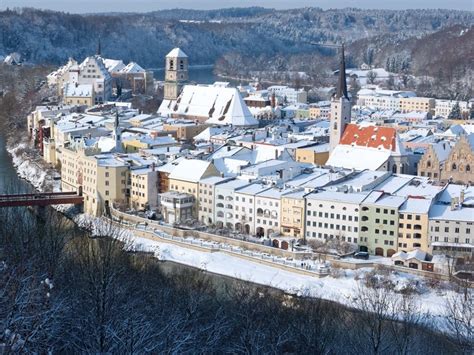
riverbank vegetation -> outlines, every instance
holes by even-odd
[[[362,285],[356,303],[360,310],[356,311],[323,300],[292,297],[278,291],[248,283],[226,279],[181,266],[170,271],[170,264],[161,263],[151,256],[124,251],[124,242],[116,239],[120,231],[112,227],[104,229],[103,238],[92,238],[55,212],[42,211],[42,219],[33,218],[27,209],[0,209],[0,346],[5,352],[70,353],[247,353],[325,353],[350,354],[467,353],[472,350],[470,340],[462,337],[449,337],[435,333],[422,326],[422,319],[417,313],[417,305],[410,296],[395,298],[383,287]],[[459,334],[466,334],[458,320]],[[402,322],[392,321],[394,316]]]

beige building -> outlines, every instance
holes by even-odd
[[[441,181],[451,181],[458,184],[466,184],[470,185],[474,184],[474,134],[462,136],[451,150],[445,164],[445,169],[441,173]]]
[[[161,212],[165,221],[170,224],[178,224],[186,222],[194,219],[195,198],[193,195],[185,193],[181,193],[174,191],[170,191],[165,193],[160,194],[160,198]]]
[[[280,222],[282,235],[291,237],[300,238],[304,238],[305,218],[305,198],[306,192],[302,191],[295,191],[282,196],[281,201],[281,207]]]
[[[420,112],[428,112],[434,115],[435,107],[435,99],[431,98],[421,97],[410,97],[408,98],[400,98],[399,104],[400,110],[404,113],[415,111]]]
[[[441,175],[445,168],[445,164],[451,150],[451,145],[447,142],[437,142],[429,145],[424,154],[420,160],[418,164],[418,176],[425,176],[437,180],[441,179]]]
[[[65,146],[62,151],[61,172],[61,185],[63,191],[71,191],[82,192],[84,196],[84,211],[92,215],[100,215],[107,211],[108,206],[112,203],[119,203],[128,205],[128,194],[129,164],[126,162],[110,154],[105,155],[92,155],[99,153],[94,149],[84,149]]]
[[[165,124],[163,126],[163,131],[170,132],[175,132],[177,139],[181,141],[190,141],[196,136],[203,131],[209,126],[205,124],[200,124],[193,122],[186,123],[180,122]]]
[[[398,239],[398,249],[407,252],[411,251],[415,249],[419,249],[427,253],[430,253],[429,238],[429,211],[432,201],[429,199],[422,199],[408,198],[399,210]]]
[[[211,162],[194,159],[183,159],[175,166],[169,176],[169,187],[170,191],[174,191],[182,193],[186,193],[194,196],[195,201],[199,201],[199,181],[207,177],[220,175],[219,172]],[[196,219],[198,216],[196,204],[193,208],[193,215]]]
[[[310,104],[309,107],[309,116],[311,119],[322,118],[326,119],[330,118],[331,106],[329,102],[326,104]]]
[[[329,144],[322,144],[306,147],[298,148],[296,149],[295,160],[302,163],[309,163],[317,165],[325,165],[329,157]]]
[[[130,206],[135,209],[139,210],[148,209],[152,210],[158,208],[158,172],[153,165],[151,168],[144,168],[132,169],[130,172],[131,181],[130,188]]]
[[[94,89],[92,84],[84,84],[80,85],[76,83],[77,84],[66,83],[64,87],[63,96],[63,100],[65,104],[70,105],[85,106],[90,107],[95,104],[95,96]]]

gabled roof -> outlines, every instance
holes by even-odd
[[[397,151],[397,133],[395,128],[378,126],[363,126],[355,124],[349,124],[345,129],[339,144],[346,145],[353,145],[361,147],[381,148],[395,152]]]
[[[167,57],[171,57],[175,58],[178,57],[189,57],[179,48],[174,48],[165,56]]]
[[[130,62],[129,64],[120,70],[120,73],[128,74],[139,73],[144,73],[145,71],[142,67],[135,62]]]
[[[182,92],[176,101],[163,100],[158,111],[159,114],[177,116],[185,118],[190,117],[194,119],[198,117],[207,119],[206,123],[220,125],[247,126],[257,126],[258,122],[252,115],[242,98],[238,89],[230,87],[225,87],[217,83],[213,85],[185,85]]]
[[[197,182],[202,179],[206,171],[211,165],[211,163],[206,161],[195,159],[182,159],[179,163],[171,172],[169,176],[170,179],[183,180],[181,181]]]
[[[79,85],[68,83],[64,85],[64,97],[92,97],[93,93],[93,85],[91,84],[83,84]]]
[[[451,147],[449,143],[444,141],[440,141],[431,145],[434,153],[436,156],[439,162],[444,162],[448,157],[451,151]]]
[[[125,66],[125,65],[122,60],[107,59],[103,59],[104,64],[107,70],[112,73],[113,72],[118,72],[124,68]]]

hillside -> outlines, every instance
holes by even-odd
[[[78,15],[30,9],[0,11],[0,55],[18,51],[28,62],[59,64],[71,56],[80,59],[95,52],[98,38],[102,38],[102,49],[104,56],[136,61],[147,67],[161,67],[164,55],[174,46],[180,46],[191,56],[191,64],[211,64],[227,53],[237,53],[244,56],[264,56],[270,58],[275,55],[288,56],[295,54],[320,52],[327,55],[327,50],[317,49],[309,42],[350,42],[383,35],[403,40],[415,36],[420,36],[456,25],[468,26],[474,24],[474,13],[448,10],[414,10],[406,11],[349,9],[324,11],[316,8],[311,8],[280,11],[260,8],[248,8],[205,11],[185,10],[171,10],[139,14],[110,14]]]

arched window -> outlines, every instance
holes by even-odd
[[[224,217],[224,213],[222,211],[218,211],[217,213],[217,217]]]
[[[453,163],[451,168],[452,168],[453,171],[457,169],[457,165],[454,163]]]
[[[472,171],[471,170],[469,163],[467,166],[466,164],[466,172]]]
[[[431,166],[431,161],[428,160],[426,164],[426,165],[429,169]]]
[[[222,203],[217,203],[216,207],[217,206],[219,208],[223,208],[224,206],[224,204]]]

